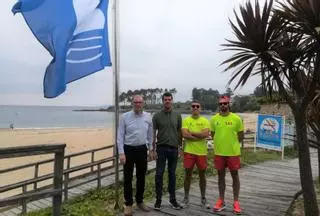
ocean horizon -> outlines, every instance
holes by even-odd
[[[102,106],[91,107],[85,106],[51,106],[21,105],[0,105],[0,129],[10,129],[12,125],[14,129],[53,129],[76,128],[114,128],[114,112],[100,111],[78,111],[81,110],[98,110],[102,108],[106,108],[106,106],[102,107]],[[202,115],[207,118],[210,119],[212,115]],[[182,114],[182,118],[187,116],[190,114]],[[257,115],[252,113],[251,115]],[[253,120],[255,123],[256,119]]]
[[[16,129],[44,129],[75,128],[109,128],[113,127],[114,117],[114,113],[110,112],[92,111],[75,111],[73,110],[90,109],[98,109],[103,107],[93,107],[71,106],[55,106],[15,105],[0,105],[0,129],[10,128],[12,126]]]

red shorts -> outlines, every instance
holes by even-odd
[[[214,161],[215,167],[218,170],[222,170],[228,167],[230,171],[238,171],[236,170],[240,169],[240,156],[223,156],[215,155]]]
[[[207,156],[205,155],[196,155],[188,153],[184,153],[184,168],[188,169],[192,169],[196,163],[198,169],[201,170],[205,170],[207,167]]]

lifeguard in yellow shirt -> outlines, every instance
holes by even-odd
[[[207,202],[205,194],[206,192],[206,180],[205,173],[207,166],[207,153],[208,155],[207,146],[207,142],[206,138],[210,135],[210,127],[208,119],[200,115],[201,106],[198,101],[193,101],[191,105],[192,115],[185,118],[182,123],[182,134],[185,140],[184,145],[184,163],[185,173],[184,188],[185,194],[183,202],[184,207],[187,207],[189,203],[189,193],[193,168],[195,164],[198,168],[199,178],[199,183],[201,194],[201,204],[203,207],[210,208]]]
[[[238,171],[240,167],[240,143],[243,138],[243,124],[241,118],[237,114],[230,112],[230,98],[226,96],[222,96],[219,100],[219,106],[220,112],[215,115],[211,119],[210,123],[211,129],[211,134],[214,141],[214,148],[215,156],[214,161],[218,174],[219,198],[215,205],[213,209],[214,212],[219,212],[225,209],[225,205],[224,196],[226,184],[225,179],[226,172],[225,168],[229,168],[233,181],[233,190],[234,200],[233,211],[237,214],[241,214],[241,210],[239,202],[239,196],[240,184]]]

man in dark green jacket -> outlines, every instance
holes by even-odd
[[[179,151],[179,148],[182,144],[182,137],[181,133],[182,121],[181,115],[174,111],[172,109],[173,98],[171,93],[167,92],[162,95],[163,109],[154,115],[152,120],[153,122],[154,139],[153,144],[153,148],[156,152],[156,173],[155,177],[156,193],[156,201],[154,205],[155,210],[161,210],[162,193],[163,181],[163,176],[166,164],[166,161],[168,161],[168,179],[169,177],[168,189],[170,196],[170,203],[173,208],[178,210],[182,208],[180,204],[176,200],[175,192],[176,186],[176,169]]]

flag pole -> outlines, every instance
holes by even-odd
[[[119,8],[119,0],[114,0],[113,3],[113,66],[114,90],[114,112],[115,116],[114,123],[114,145],[115,167],[115,204],[114,208],[115,210],[119,210],[120,209],[119,202],[119,158],[117,144],[117,135],[119,120],[119,61],[118,46],[117,35],[119,29],[118,22],[119,16],[118,12]]]

